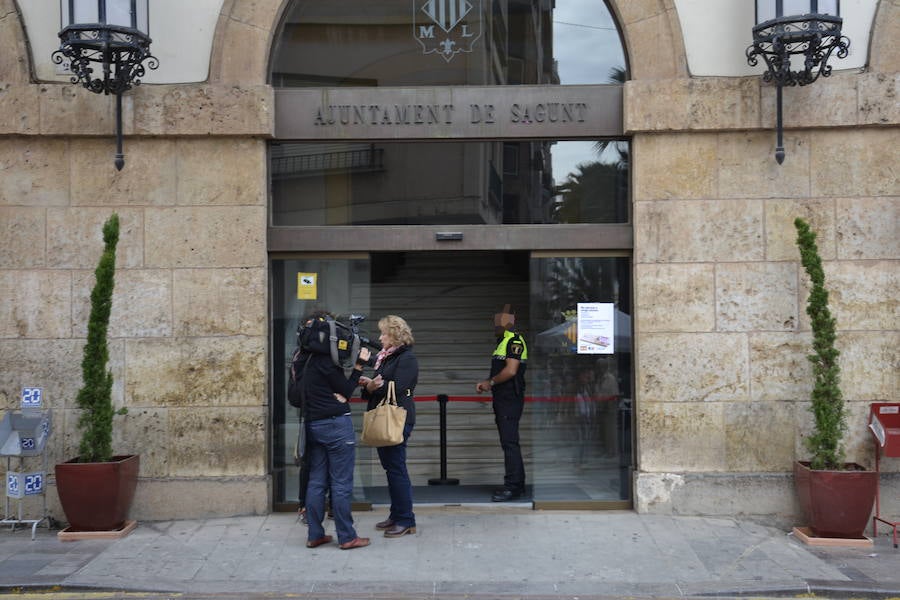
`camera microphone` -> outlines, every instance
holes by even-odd
[[[362,335],[357,334],[361,343],[373,349],[378,351],[382,350],[382,345],[378,341],[374,341]]]

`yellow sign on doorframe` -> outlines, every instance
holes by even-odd
[[[297,273],[297,298],[300,300],[317,300],[317,273]]]

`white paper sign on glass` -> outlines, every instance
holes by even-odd
[[[577,354],[614,354],[614,322],[615,308],[613,303],[577,303]]]

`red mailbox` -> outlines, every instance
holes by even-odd
[[[873,435],[875,443],[875,464],[876,472],[880,474],[880,457],[882,453],[889,457],[900,457],[900,403],[871,403],[869,419],[869,428]],[[888,521],[880,517],[880,510],[879,501],[880,493],[876,492],[875,513],[873,520],[873,532],[877,537],[877,522],[882,522],[893,528],[893,547],[898,548],[898,536],[897,529],[900,523]]]
[[[875,437],[880,452],[889,457],[900,457],[900,403],[872,403],[869,421],[869,427]]]

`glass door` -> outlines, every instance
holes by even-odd
[[[535,508],[629,508],[631,504],[632,437],[632,388],[631,267],[629,257],[590,254],[532,253],[530,272],[531,305],[530,312],[531,325],[528,403],[524,419],[530,419],[531,453],[531,475]]]
[[[299,471],[295,458],[299,427],[299,416],[296,409],[287,403],[288,373],[291,355],[296,345],[296,329],[303,317],[317,310],[327,310],[343,323],[350,314],[368,314],[370,306],[370,262],[368,254],[341,255],[312,254],[296,257],[271,259],[272,336],[273,368],[271,388],[273,415],[272,456],[275,510],[286,510],[298,501]],[[366,505],[364,476],[357,470],[354,475],[354,503]],[[355,423],[359,429],[363,407],[356,396],[352,409]],[[364,323],[365,330],[371,329],[375,325]],[[359,448],[360,453],[370,452],[369,448]]]

